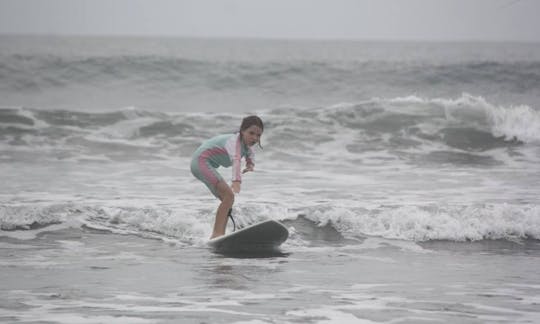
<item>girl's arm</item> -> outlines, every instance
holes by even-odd
[[[252,148],[249,148],[249,152],[247,156],[246,157],[246,167],[243,171],[242,173],[245,173],[250,171],[254,171],[255,161],[255,154]]]
[[[231,136],[227,141],[225,145],[225,148],[232,162],[232,182],[241,182],[241,152],[240,133],[235,136]]]

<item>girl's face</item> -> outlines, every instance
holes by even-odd
[[[262,135],[262,129],[255,125],[253,125],[248,128],[242,131],[241,132],[243,143],[250,147],[258,143],[259,143],[261,135]]]

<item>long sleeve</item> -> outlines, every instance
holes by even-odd
[[[241,154],[242,147],[241,141],[240,134],[237,134],[237,136],[233,136],[227,140],[225,147],[227,151],[232,162],[232,181],[237,181],[241,182],[241,159],[242,155]]]

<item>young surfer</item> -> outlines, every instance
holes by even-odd
[[[243,119],[238,133],[219,135],[206,141],[194,152],[191,163],[191,171],[194,176],[205,184],[215,197],[217,197],[221,202],[217,210],[213,231],[211,239],[225,234],[225,231],[229,213],[234,203],[234,194],[240,192],[241,184],[241,174],[254,170],[254,154],[252,147],[256,144],[260,143],[260,139],[264,129],[262,120],[257,116],[248,116]],[[232,184],[229,186],[216,169],[220,166],[225,167],[232,167]],[[245,169],[241,173],[241,159],[245,157],[246,165]]]

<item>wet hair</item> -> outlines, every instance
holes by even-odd
[[[248,116],[243,119],[240,128],[240,132],[241,132],[247,129],[252,126],[256,126],[260,128],[262,132],[263,130],[264,132],[264,126],[263,122],[259,117],[255,115],[250,115],[252,116]],[[261,149],[263,147],[261,146],[260,139],[258,144]]]
[[[242,121],[240,128],[240,131],[243,131],[250,127],[254,125],[257,126],[263,130],[264,130],[264,126],[262,120],[257,116],[253,115],[251,116],[245,117]]]

